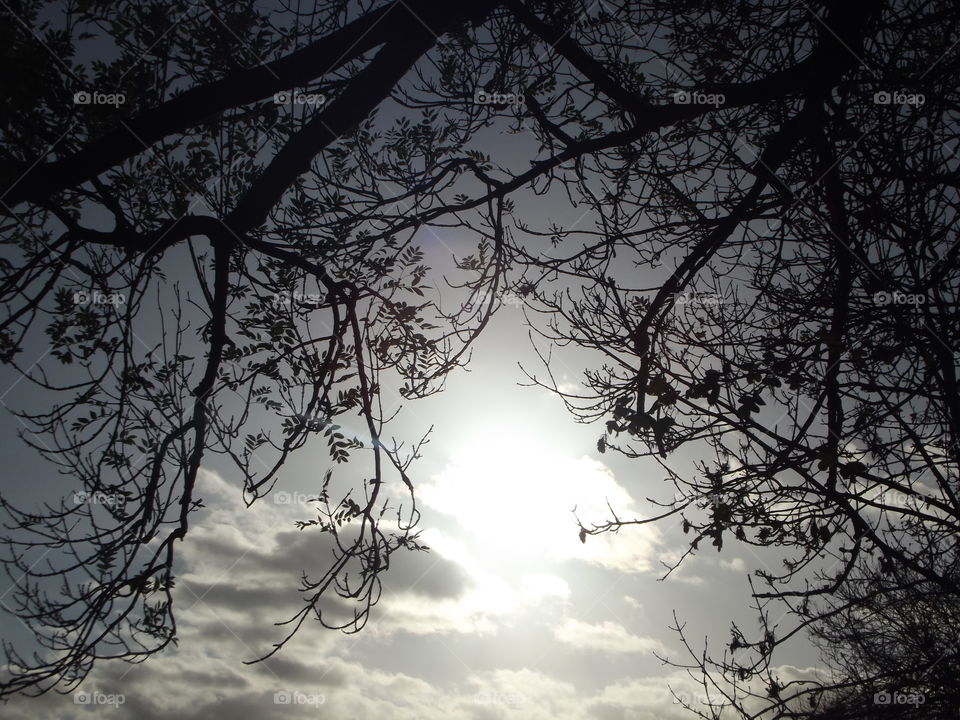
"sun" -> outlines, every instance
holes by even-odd
[[[575,557],[584,557],[591,552],[580,543],[577,518],[594,521],[609,515],[608,500],[617,508],[630,505],[630,497],[602,464],[551,438],[546,434],[518,423],[493,422],[474,426],[452,450],[448,466],[418,493],[425,503],[455,519],[457,539],[468,546],[473,556],[494,563],[499,569],[540,567]]]
[[[585,434],[579,443],[570,432],[554,435],[535,423],[522,423],[520,415],[509,421],[475,419],[448,447],[444,468],[418,485],[417,496],[423,511],[423,540],[435,553],[460,566],[471,579],[471,589],[459,603],[466,616],[486,617],[492,614],[517,614],[568,600],[586,564],[630,573],[651,570],[663,541],[656,527],[645,525],[625,534],[591,536],[581,543],[578,520],[587,526],[610,519],[611,508],[622,518],[639,516],[631,496],[602,461],[587,454],[594,445]]]

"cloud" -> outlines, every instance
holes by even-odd
[[[702,686],[684,672],[677,671],[658,677],[647,677],[609,684],[587,701],[589,717],[601,720],[688,720],[692,714],[681,705],[679,700],[685,700],[695,707],[706,698]]]
[[[571,395],[575,395],[583,392],[583,388],[579,383],[573,382],[565,377],[557,385],[557,390],[561,393]]]
[[[203,625],[206,632],[217,632],[217,624],[241,628],[245,642],[261,641],[266,633],[275,640],[283,635],[272,623],[289,618],[303,607],[305,595],[300,586],[303,572],[310,581],[319,578],[328,567],[335,548],[333,537],[312,526],[301,530],[293,528],[296,507],[261,501],[248,508],[238,497],[239,493],[213,471],[201,470],[201,485],[208,504],[205,514],[189,533],[180,553],[185,567],[178,579],[176,600],[178,607],[193,608],[192,620]],[[410,618],[404,607],[415,607],[422,616],[435,618],[423,632],[439,631],[445,611],[470,590],[470,578],[461,566],[436,552],[399,550],[390,555],[390,568],[381,575],[382,599],[375,611],[385,619],[377,625],[382,633],[404,630],[388,618],[392,617]],[[351,620],[356,605],[331,593],[319,605],[325,617],[337,622]],[[352,529],[341,532],[341,541],[350,541]],[[453,614],[447,629],[456,627]],[[381,529],[390,530],[388,522]]]
[[[682,546],[665,550],[660,554],[664,575],[668,568],[673,568],[669,573],[669,580],[675,582],[699,586],[706,582],[703,577],[690,574],[697,556],[693,555],[683,558],[684,553],[688,550],[690,546]]]
[[[476,691],[465,693],[460,705],[471,712],[471,717],[512,718],[521,718],[533,720],[551,720],[558,717],[571,718],[581,717],[578,707],[582,702],[583,694],[572,684],[533,670],[524,668],[519,670],[497,670],[477,674],[470,678],[467,685]]]
[[[299,642],[290,654],[251,666],[239,666],[228,641],[216,641],[173,650],[139,666],[99,665],[82,688],[93,695],[123,694],[123,703],[116,706],[75,705],[73,696],[49,695],[34,699],[16,699],[3,709],[8,720],[28,720],[37,716],[60,720],[78,720],[89,717],[108,717],[112,720],[233,720],[239,716],[270,720],[305,720],[320,717],[354,718],[387,717],[398,720],[550,720],[559,717],[571,720],[681,720],[690,716],[674,698],[670,691],[697,707],[705,699],[703,687],[681,670],[658,676],[634,678],[589,689],[533,668],[471,670],[462,660],[463,676],[450,682],[432,681],[405,670],[389,671],[330,653],[309,652],[310,642]],[[632,637],[623,628],[612,623],[592,624],[569,620],[564,630],[578,639]],[[814,678],[815,669],[782,666],[773,670],[782,682]]]
[[[646,653],[654,651],[663,654],[667,652],[665,647],[658,639],[631,634],[624,626],[611,621],[606,621],[599,623],[589,623],[569,618],[556,628],[553,634],[558,641],[581,649],[609,653]]]
[[[396,553],[384,578],[384,593],[365,631],[351,636],[324,630],[310,618],[289,645],[268,660],[248,666],[241,663],[261,656],[290,629],[273,625],[302,607],[298,585],[301,571],[316,572],[330,555],[329,539],[320,533],[292,529],[290,507],[263,502],[247,509],[235,489],[213,472],[203,471],[201,480],[207,508],[184,542],[175,592],[180,644],[140,665],[98,664],[81,688],[107,695],[124,694],[124,703],[116,708],[76,705],[71,695],[14,701],[4,708],[5,717],[20,720],[39,716],[63,720],[105,716],[115,720],[233,720],[237,717],[296,720],[321,716],[346,718],[389,717],[398,720],[524,720],[618,718],[676,718],[661,678],[641,679],[632,684],[584,685],[574,662],[562,659],[575,651],[619,656],[665,650],[660,642],[611,621],[590,623],[569,618],[552,625],[569,607],[574,583],[564,575],[584,562],[613,571],[621,565],[634,572],[659,547],[656,535],[625,551],[594,537],[561,548],[552,566],[527,557],[512,565],[513,558],[475,552],[485,536],[433,531],[430,553]],[[630,497],[601,462],[560,458],[544,466],[560,495],[585,483],[587,491],[611,498],[616,507],[630,507]],[[504,642],[514,642],[511,623],[530,622],[547,658],[556,648],[565,648],[547,674],[536,667],[497,667],[518,660],[504,653]],[[324,611],[349,615],[352,605],[332,597],[323,604]],[[547,531],[567,532],[567,526],[548,518],[543,524]],[[565,502],[545,503],[545,508],[569,517]],[[620,545],[633,532],[610,538]],[[512,615],[518,608],[530,611],[527,615]]]
[[[469,588],[469,577],[461,566],[435,552],[400,552],[391,555],[391,567],[384,577],[385,590],[400,590],[424,597],[447,600],[461,597]]]
[[[720,566],[722,567],[737,572],[746,572],[746,566],[744,560],[738,556],[729,560],[720,560]]]

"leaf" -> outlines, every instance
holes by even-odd
[[[585,529],[581,528],[581,529],[579,533],[579,538],[581,542],[581,543],[585,544],[587,534]]]
[[[660,395],[664,393],[673,392],[674,390],[665,380],[662,375],[659,375],[650,381],[646,389],[646,393],[652,395]]]
[[[817,464],[818,470],[826,470],[837,461],[837,458],[828,444],[824,444],[816,452]]]
[[[722,551],[722,528],[715,533],[713,543],[713,545],[718,548],[718,552]]]
[[[858,475],[864,475],[867,471],[867,466],[861,462],[857,461],[846,463],[839,467],[839,473],[843,479],[849,479]]]
[[[742,419],[749,419],[751,413],[759,412],[760,408],[760,405],[765,404],[763,400],[757,394],[741,398],[740,402],[740,406],[737,413]]]
[[[671,417],[666,417],[666,416],[656,420],[653,425],[654,434],[658,437],[662,437],[669,429],[669,428],[675,424],[675,420]]]

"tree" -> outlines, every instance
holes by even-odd
[[[535,305],[550,322],[542,336],[555,343],[593,347],[604,354],[604,366],[587,370],[587,391],[565,397],[580,420],[607,422],[597,447],[658,460],[682,496],[655,518],[620,519],[581,529],[582,537],[673,517],[691,537],[689,556],[706,540],[719,551],[729,542],[784,549],[784,569],[761,569],[755,595],[761,623],[755,638],[735,625],[722,658],[691,649],[690,670],[701,672],[744,717],[788,716],[812,710],[832,686],[816,681],[782,681],[772,669],[775,649],[805,629],[835,640],[838,622],[901,603],[955,602],[959,591],[954,566],[960,507],[957,502],[957,247],[951,224],[959,202],[945,142],[955,137],[956,87],[945,65],[958,18],[952,8],[936,3],[890,3],[867,7],[848,28],[784,24],[782,47],[789,36],[834,71],[817,73],[815,82],[746,112],[729,112],[708,126],[683,127],[634,157],[579,168],[570,183],[602,217],[602,232],[588,233],[583,251],[547,261],[528,253],[524,261],[539,274]],[[835,655],[842,676],[835,689],[855,681],[857,698],[872,697],[871,683],[854,669],[857,653]],[[654,287],[631,281],[619,267],[673,265]],[[703,460],[694,478],[664,461],[680,447],[693,447]],[[885,667],[891,687],[912,687],[910,663]],[[578,296],[551,290],[545,282],[563,272],[583,288]],[[955,675],[927,699],[942,708],[955,696]],[[737,3],[717,11],[719,27],[733,27]],[[734,151],[742,142],[756,147],[752,164]],[[870,583],[880,595],[861,597],[857,588]],[[691,45],[713,34],[690,31]],[[603,194],[591,190],[599,175],[605,180]],[[899,582],[877,580],[894,571]],[[783,628],[783,613],[798,622]],[[576,234],[558,233],[566,244]]]
[[[333,476],[324,477],[317,521],[303,528],[331,535],[340,551],[304,589],[308,600],[291,625],[294,633],[310,615],[333,627],[362,628],[394,550],[418,548],[410,464],[421,448],[389,441],[379,393],[387,377],[396,378],[410,401],[439,390],[446,374],[463,362],[507,286],[526,298],[542,337],[594,349],[608,364],[586,370],[590,394],[565,397],[579,420],[607,422],[598,448],[658,459],[687,498],[655,517],[581,528],[582,536],[681,516],[693,543],[737,541],[790,551],[786,573],[762,573],[759,610],[787,602],[801,622],[786,634],[771,626],[753,641],[734,628],[733,659],[694,666],[739,682],[767,675],[769,712],[785,712],[789,698],[769,671],[775,647],[826,618],[848,584],[894,566],[954,595],[958,586],[944,564],[957,529],[956,470],[956,245],[949,240],[956,178],[939,149],[953,137],[956,10],[945,2],[712,2],[564,3],[512,0],[438,4],[422,2],[318,4],[311,13],[263,15],[251,4],[78,3],[61,28],[43,25],[41,4],[25,3],[3,27],[9,56],[29,59],[30,77],[7,83],[2,165],[8,261],[4,266],[3,358],[48,394],[51,412],[22,414],[43,453],[108,504],[50,507],[40,517],[5,504],[17,531],[8,538],[8,563],[23,575],[21,612],[54,653],[34,664],[12,655],[21,671],[0,694],[78,683],[99,658],[144,659],[176,638],[171,600],[176,542],[188,532],[197,472],[205,457],[221,453],[241,470],[248,503],[265,496],[288,456],[319,436],[336,462],[364,456],[372,466],[363,485],[331,496]],[[458,260],[464,291],[485,301],[446,311],[413,238],[419,229],[450,224],[475,231],[478,252]],[[519,195],[530,190],[586,204],[600,218],[595,230],[535,229],[521,216]],[[492,124],[518,130],[526,124],[535,137],[526,166],[492,157],[477,131]],[[692,479],[666,466],[665,459],[682,445],[717,456]],[[31,571],[34,552],[61,544],[76,560]],[[113,46],[102,61],[81,59],[82,34],[89,31]],[[323,608],[331,593],[356,602],[356,616],[337,621]],[[46,335],[52,349],[34,370],[17,362]],[[197,276],[189,290],[163,282],[177,261]],[[674,263],[662,284],[636,277],[634,267],[655,269]],[[46,576],[66,580],[59,599],[37,591]],[[886,502],[884,493],[922,493],[924,505]],[[160,343],[139,340],[150,324],[162,327]],[[797,691],[800,700],[825,690],[811,685]],[[85,91],[95,103],[74,105],[74,93]],[[928,328],[911,344],[913,322]],[[343,432],[356,415],[363,430]]]
[[[862,717],[867,707],[878,717],[953,718],[960,703],[960,690],[957,686],[960,618],[956,595],[897,568],[884,572],[877,568],[872,575],[842,586],[831,608],[814,627],[813,635],[831,665],[839,670],[843,689],[832,697],[818,717]]]
[[[16,674],[2,693],[78,684],[98,658],[144,659],[176,639],[172,597],[176,543],[188,533],[198,469],[211,452],[227,457],[242,474],[244,498],[250,505],[270,491],[287,457],[315,437],[325,443],[336,464],[363,449],[372,461],[364,484],[332,497],[330,472],[318,484],[318,518],[306,525],[332,536],[335,561],[303,582],[306,604],[292,619],[294,631],[311,615],[330,626],[360,629],[379,594],[379,577],[397,548],[417,549],[413,498],[390,497],[392,487],[413,489],[406,471],[419,449],[389,442],[378,397],[382,373],[401,376],[408,398],[427,396],[459,362],[476,330],[464,324],[437,326],[437,302],[424,298],[425,265],[412,237],[420,222],[383,212],[391,201],[366,173],[379,168],[376,179],[415,184],[437,172],[439,160],[458,146],[457,127],[428,112],[415,128],[401,121],[387,138],[372,133],[365,117],[390,97],[396,83],[445,34],[486,16],[491,4],[445,9],[430,3],[393,3],[361,10],[335,4],[305,16],[264,16],[251,3],[210,5],[82,2],[54,28],[37,2],[4,21],[7,60],[26,57],[31,78],[9,84],[3,158],[5,230],[3,359],[52,398],[49,412],[20,412],[27,441],[74,479],[84,503],[64,501],[40,515],[4,503],[15,530],[6,540],[8,566],[19,579],[18,611],[50,653],[31,662],[6,647]],[[345,620],[325,614],[320,602],[332,593],[356,602],[356,613]],[[93,29],[112,61],[80,60],[78,46]],[[196,273],[192,288],[164,282],[178,262]],[[34,367],[32,351],[45,336],[50,353]],[[54,563],[36,564],[39,553],[68,548]],[[63,580],[62,592],[48,595],[42,585],[51,576]],[[363,425],[348,434],[342,418],[357,415]],[[274,96],[302,87],[292,99]]]

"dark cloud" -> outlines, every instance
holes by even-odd
[[[346,685],[349,679],[343,670],[338,666],[331,665],[326,667],[309,664],[293,658],[276,656],[252,666],[260,674],[271,677],[283,682],[310,684],[316,685],[326,688],[341,687]]]
[[[226,642],[240,643],[245,654],[237,658],[237,662],[256,659],[254,658],[268,651],[273,643],[279,641],[284,635],[281,630],[274,625],[275,619],[257,618],[250,618],[242,625],[227,622],[219,617],[213,620],[201,621],[190,618],[191,627],[189,635],[189,642],[202,646],[215,645]],[[185,632],[181,634],[186,642],[188,634]],[[277,620],[282,618],[278,615]]]
[[[272,693],[254,693],[234,694],[219,696],[211,696],[208,702],[199,702],[184,710],[179,704],[175,708],[168,707],[145,698],[130,698],[117,715],[115,720],[235,720],[239,718],[254,718],[258,720],[295,720],[300,718],[317,717],[317,706],[276,704]],[[108,716],[113,720],[114,716]]]
[[[328,562],[334,546],[329,534],[308,529],[303,531],[291,530],[278,531],[273,537],[274,548],[265,550],[249,548],[223,537],[208,537],[194,550],[195,556],[186,558],[190,567],[203,568],[208,561],[229,574],[229,583],[212,582],[205,587],[200,583],[191,583],[191,590],[204,598],[208,604],[219,604],[236,609],[249,609],[253,606],[287,606],[298,601],[297,588],[304,571],[311,580]],[[384,601],[389,602],[389,593],[405,591],[433,599],[452,599],[461,596],[468,589],[468,577],[459,565],[435,553],[409,551],[401,549],[391,554],[389,570],[382,575],[385,592]],[[251,588],[237,579],[261,579],[270,576],[284,585]]]
[[[179,679],[190,684],[195,687],[200,686],[223,688],[244,689],[250,687],[250,682],[242,676],[235,674],[216,673],[200,670],[189,669],[179,672]]]
[[[392,554],[390,568],[383,578],[385,588],[388,593],[392,590],[405,590],[415,594],[435,599],[454,599],[464,594],[469,586],[468,578],[461,566],[435,553],[419,552],[407,552],[402,550]]]
[[[241,585],[234,582],[223,582],[207,583],[185,580],[181,582],[184,592],[178,597],[183,607],[187,608],[201,603],[212,609],[222,609],[243,612],[249,612],[257,609],[272,610],[280,608],[298,608],[302,597],[292,582],[287,587],[279,584],[273,586]]]

